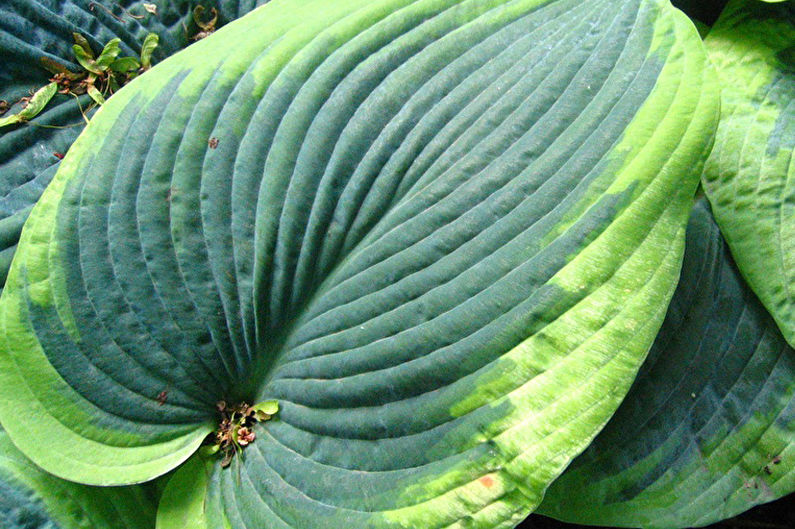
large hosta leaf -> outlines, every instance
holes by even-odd
[[[682,276],[664,323],[647,360],[625,401],[597,439],[550,488],[539,511],[569,521],[607,526],[650,527],[688,527],[705,525],[737,514],[749,508],[795,491],[795,352],[784,339],[770,316],[741,278],[706,204],[700,201],[689,224]]]
[[[0,428],[0,528],[9,529],[155,529],[155,504],[139,486],[129,487],[94,487],[67,482],[41,471],[15,448],[4,431]]]
[[[724,82],[721,123],[713,152],[705,168],[703,182],[717,221],[745,278],[775,319],[790,344],[795,346],[795,165],[792,158],[795,145],[795,3],[771,4],[750,0],[732,1],[706,39],[710,56]]]
[[[657,331],[676,282],[695,178],[682,178],[700,165],[715,128],[717,97],[698,35],[684,14],[659,1],[423,0],[285,1],[269,4],[170,59],[113,96],[79,138],[26,224],[1,305],[0,418],[12,436],[25,435],[24,450],[43,468],[72,479],[105,484],[148,480],[185,460],[214,426],[216,402],[279,400],[277,420],[256,425],[257,439],[226,470],[214,459],[206,496],[233,527],[385,527],[512,527],[538,502],[549,482],[582,450],[617,407]]]
[[[22,106],[14,103],[47,83],[51,74],[42,65],[41,58],[53,60],[74,71],[81,71],[72,51],[73,32],[83,34],[97,53],[113,38],[120,38],[122,55],[138,56],[147,33],[156,33],[160,40],[152,58],[157,62],[187,45],[200,30],[193,20],[192,11],[196,4],[218,9],[219,16],[217,24],[221,25],[249,11],[267,0],[135,0],[4,0],[0,5],[0,98],[12,106],[8,113],[17,112]],[[55,172],[59,159],[68,149],[84,126],[83,111],[88,111],[91,100],[86,95],[79,99],[66,95],[57,95],[35,121],[35,125],[22,125],[0,128],[0,291],[19,237],[20,228],[40,194]],[[155,14],[145,10],[144,3],[155,5]]]

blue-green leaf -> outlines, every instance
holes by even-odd
[[[700,39],[689,20],[666,1],[486,0],[284,0],[264,6],[158,65],[111,97],[75,144],[27,222],[0,306],[0,418],[13,438],[26,433],[25,451],[45,469],[70,479],[107,484],[145,480],[174,468],[194,453],[228,407],[277,400],[278,414],[244,433],[224,422],[208,442],[230,441],[216,456],[205,487],[210,527],[376,528],[513,527],[537,505],[550,481],[585,447],[619,405],[658,329],[675,286],[697,174],[712,140],[718,112],[717,92]]]
[[[741,278],[704,200],[695,207],[688,229],[682,277],[661,330],[635,384],[622,405],[594,442],[550,488],[539,512],[570,522],[621,527],[681,528],[708,525],[795,491],[795,351],[788,345],[767,312]]]
[[[795,42],[795,6],[792,2],[769,4],[753,0],[733,0],[706,38],[705,44],[723,82],[721,120],[714,148],[702,177],[704,188],[713,208],[716,219],[746,280],[776,321],[790,345],[795,345],[795,164],[792,159],[795,148],[795,56],[792,52]]]

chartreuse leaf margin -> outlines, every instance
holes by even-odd
[[[722,115],[715,146],[706,165],[702,179],[705,191],[712,205],[716,219],[746,280],[776,321],[789,344],[795,346],[795,206],[795,164],[792,159],[795,148],[795,6],[792,2],[767,3],[750,0],[735,0],[730,2],[705,40],[711,61],[715,64],[722,83]]]
[[[145,481],[173,469],[192,455],[217,423],[216,403],[278,401],[278,416],[253,428],[257,438],[225,469],[211,458],[204,485],[209,527],[513,527],[538,504],[547,486],[588,443],[617,408],[655,336],[678,278],[686,222],[702,161],[711,144],[718,113],[717,91],[698,33],[684,15],[663,1],[475,0],[283,1],[268,4],[160,64],[110,98],[76,142],[26,224],[0,306],[0,420],[23,451],[46,471],[77,481],[106,485]]]
[[[590,446],[549,489],[538,512],[570,522],[604,526],[666,528],[703,526],[734,516],[758,504],[771,501],[795,491],[795,445],[792,434],[795,424],[795,351],[786,343],[776,324],[741,277],[704,199],[698,203],[689,223],[682,276],[661,329],[635,383],[615,415]]]
[[[45,473],[24,456],[12,443],[4,431],[0,428],[0,527],[7,529],[82,529],[88,527],[92,529],[154,529],[156,505],[140,486],[126,487],[93,487],[69,482]]]

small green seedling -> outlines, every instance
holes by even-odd
[[[137,76],[151,68],[152,55],[159,43],[159,36],[154,33],[148,33],[143,42],[139,58],[127,56],[119,57],[121,50],[121,39],[115,38],[107,42],[97,57],[88,40],[76,31],[73,35],[74,43],[72,47],[74,56],[83,71],[73,72],[60,63],[48,57],[41,57],[41,65],[53,75],[48,85],[38,90],[32,96],[23,98],[19,101],[24,106],[20,112],[0,118],[0,127],[26,122],[39,114],[57,93],[75,96],[88,94],[97,105],[102,105],[108,97]],[[0,101],[0,115],[4,115],[10,106],[6,101]],[[156,14],[156,6],[152,4],[144,4],[145,9],[152,14]],[[207,24],[213,31],[217,13],[213,8],[213,18]]]
[[[131,57],[118,57],[121,51],[121,40],[117,38],[111,39],[103,48],[100,54],[96,56],[87,39],[78,33],[73,33],[74,43],[72,47],[75,58],[82,68],[82,72],[72,72],[63,65],[48,57],[41,57],[41,65],[53,75],[49,84],[35,92],[32,96],[20,99],[23,109],[17,113],[0,118],[0,127],[27,122],[39,114],[57,93],[75,96],[88,94],[96,104],[101,105],[112,94],[131,80],[150,68],[152,55],[159,42],[158,34],[149,33],[144,40],[139,58]],[[0,116],[11,107],[3,100],[0,109]]]
[[[149,33],[146,37],[143,43],[140,55],[140,66],[143,71],[148,70],[151,66],[151,57],[159,42],[159,38],[157,34],[153,33]]]
[[[118,57],[121,51],[121,41],[118,37],[110,40],[103,48],[99,56],[95,55],[87,39],[78,33],[72,33],[75,43],[72,47],[75,58],[84,71],[80,72],[72,72],[51,59],[42,58],[42,65],[55,75],[51,80],[59,85],[59,93],[77,95],[88,94],[96,104],[102,105],[108,97],[131,80],[151,67],[151,57],[159,42],[159,38],[154,32],[147,35],[142,46],[140,58],[130,57]]]
[[[20,112],[1,118],[0,119],[0,127],[29,121],[39,114],[56,93],[58,89],[57,83],[53,82],[35,92],[30,98],[23,98],[23,102],[24,106]]]

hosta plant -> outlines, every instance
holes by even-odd
[[[644,491],[645,472],[667,473],[677,466],[663,456],[640,468],[631,445],[618,446],[607,464],[588,465],[588,452],[554,482],[608,422],[629,390],[656,336],[652,357],[689,358],[688,339],[671,345],[668,326],[657,336],[680,276],[687,226],[701,172],[710,199],[728,179],[711,158],[733,135],[721,127],[744,106],[742,93],[721,107],[720,78],[707,57],[722,45],[704,44],[690,19],[665,0],[276,0],[213,32],[200,25],[208,35],[129,82],[102,105],[67,154],[25,223],[0,302],[0,421],[18,448],[46,473],[87,485],[118,486],[144,482],[175,471],[161,495],[157,528],[513,528],[543,502],[542,511],[594,523],[683,526],[694,522],[669,502],[636,506],[619,490],[620,509],[598,520],[586,514],[612,498],[611,472],[623,472],[621,486]],[[729,282],[727,298],[747,300],[783,359],[793,353],[737,274],[724,276],[716,269],[718,285],[672,306],[697,305],[701,320],[731,314],[704,310]],[[708,268],[729,259],[720,246],[720,236],[703,204],[691,224],[686,266]],[[589,451],[622,427],[659,385],[653,363],[644,368],[624,406]],[[762,392],[787,411],[792,395],[791,365],[785,362],[783,374],[755,377],[750,397]],[[765,494],[695,521],[705,524],[793,490],[790,476]],[[700,365],[698,403],[725,379]],[[742,456],[752,446],[717,428],[707,430]],[[791,422],[774,441],[752,445],[791,451]],[[708,494],[718,469],[707,477],[687,484],[687,493]],[[680,424],[683,404],[673,399],[661,424]],[[785,146],[792,109],[784,105],[779,129]],[[762,9],[766,21],[791,12],[785,4]],[[758,12],[751,1],[731,3],[726,13]],[[710,410],[690,407],[685,420],[708,420]],[[736,363],[755,357],[755,350],[739,343]],[[791,21],[776,22],[785,42]],[[719,331],[710,345],[734,340]],[[653,453],[657,435],[639,444]],[[758,386],[771,378],[780,382],[763,392]],[[723,356],[711,348],[702,364]],[[682,463],[701,464],[698,450]],[[672,308],[666,326],[681,319]]]
[[[157,46],[150,50],[149,62],[156,63],[218,27],[262,4],[268,0],[153,0],[149,2],[138,0],[4,0],[0,5],[0,122],[19,115],[32,123],[0,127],[0,289],[4,282],[23,225],[32,207],[54,175],[60,160],[84,127],[87,118],[93,115],[96,105],[84,89],[63,82],[55,93],[50,93],[46,104],[34,113],[24,107],[30,96],[51,83],[55,74],[67,72],[79,76],[88,73],[75,54],[76,39],[91,53],[98,55],[110,42],[115,42],[120,57],[140,57],[156,35]]]

